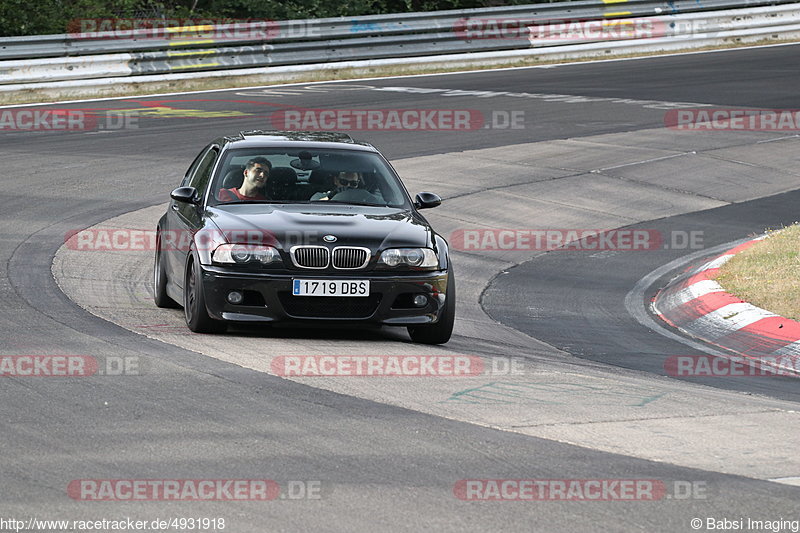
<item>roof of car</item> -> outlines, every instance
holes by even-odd
[[[267,145],[271,146],[300,145],[307,146],[311,148],[343,148],[367,151],[377,151],[371,144],[353,139],[347,133],[328,131],[270,131],[254,130],[240,132],[239,134],[222,138],[225,143],[237,148],[259,147]]]

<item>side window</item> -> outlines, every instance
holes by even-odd
[[[202,196],[205,192],[210,180],[213,169],[218,156],[218,153],[216,149],[212,148],[203,156],[190,178],[188,185],[198,190]]]
[[[191,178],[203,157],[206,153],[208,147],[206,147],[197,155],[186,172],[181,182],[180,186],[188,186]]]

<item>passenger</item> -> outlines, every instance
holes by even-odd
[[[243,172],[244,178],[241,186],[237,188],[221,189],[217,196],[219,200],[224,202],[239,201],[260,201],[269,200],[265,193],[265,188],[272,165],[265,157],[256,157],[247,161]]]

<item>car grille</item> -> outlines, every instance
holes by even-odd
[[[339,269],[357,269],[365,267],[370,257],[370,250],[366,248],[356,247],[336,247],[333,251],[333,267]]]
[[[292,317],[305,318],[335,318],[348,319],[367,318],[373,315],[380,302],[381,294],[372,294],[367,297],[330,297],[294,296],[288,292],[279,292],[278,296],[286,313]]]
[[[304,268],[319,269],[323,269],[327,267],[329,263],[329,251],[326,247],[320,246],[296,246],[291,249],[290,253],[292,260],[296,266]]]
[[[294,246],[290,252],[291,258],[295,266],[303,268],[314,269],[324,269],[329,266],[331,253],[329,249],[323,246]],[[369,261],[371,253],[369,248],[342,246],[333,249],[333,259],[332,263],[334,268],[342,270],[351,270],[364,268]]]

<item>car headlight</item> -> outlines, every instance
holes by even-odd
[[[220,264],[244,264],[256,262],[264,265],[268,265],[281,262],[281,258],[280,254],[276,248],[270,246],[237,244],[222,244],[213,251],[212,258],[213,262]]]
[[[438,258],[434,250],[427,248],[391,248],[382,252],[378,261],[379,266],[391,268],[406,268],[427,269],[438,267]]]

